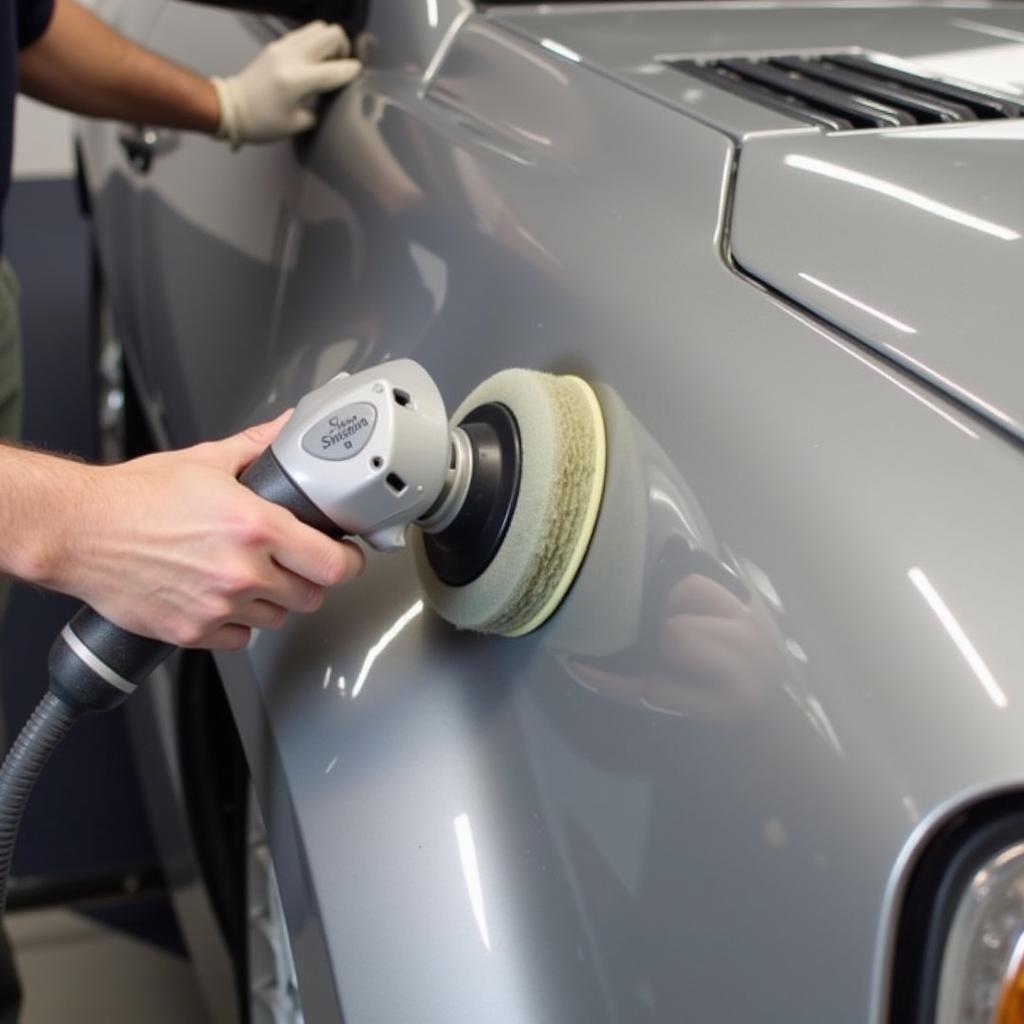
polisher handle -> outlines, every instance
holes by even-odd
[[[272,447],[268,447],[241,475],[240,482],[265,499],[288,510],[302,522],[333,538],[338,538],[344,535],[342,530],[316,506],[294,482],[275,455]]]
[[[136,634],[117,626],[88,606],[83,606],[64,628],[51,647],[49,655],[50,690],[65,702],[80,711],[108,710],[121,703],[161,663],[174,651],[173,645]]]
[[[81,710],[106,710],[119,704],[175,650],[173,645],[136,634],[115,625],[90,607],[83,605],[54,642],[49,653],[50,689],[66,702]],[[240,482],[260,496],[291,511],[301,521],[334,538],[344,534],[294,483],[269,447],[241,474]]]

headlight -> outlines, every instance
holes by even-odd
[[[941,962],[936,1018],[936,1024],[1024,1024],[1024,841],[1005,847],[982,863],[968,879],[955,906]]]

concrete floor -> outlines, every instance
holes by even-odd
[[[24,993],[19,1024],[53,1024],[60,1021],[77,1021],[97,1024],[205,1024],[208,1020],[191,968],[184,959],[95,922],[68,909],[50,909],[13,914],[6,920]]]

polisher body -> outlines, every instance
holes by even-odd
[[[458,627],[513,636],[534,630],[555,611],[579,567],[596,519],[604,476],[604,437],[599,404],[582,380],[517,369],[497,374],[475,390],[457,411],[456,421],[467,421],[480,406],[502,402],[516,436],[513,487],[506,472],[492,473],[484,434],[448,422],[439,389],[424,368],[411,360],[397,360],[350,375],[343,372],[303,398],[274,443],[241,477],[241,482],[266,499],[289,509],[302,521],[330,535],[358,535],[379,551],[403,549],[409,525],[418,520],[425,532],[472,539],[495,523],[494,506],[500,504],[497,527],[478,567],[462,586],[451,586],[438,577],[421,543],[417,560],[426,592],[439,613]],[[112,687],[124,699],[172,650],[172,646],[119,629],[94,611],[84,607],[55,640],[53,663],[61,665],[60,693],[104,693]]]
[[[449,455],[452,448],[444,402],[428,372],[414,361],[403,358],[352,374],[343,373],[305,396],[270,448],[276,463],[298,489],[341,532],[362,537],[378,551],[404,548],[407,526],[428,512],[440,497],[448,479]]]

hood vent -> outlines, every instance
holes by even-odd
[[[1002,97],[908,72],[862,55],[850,54],[834,55],[671,61],[675,68],[755,102],[830,131],[972,121],[982,119],[1016,118],[1024,113],[1023,106]]]

